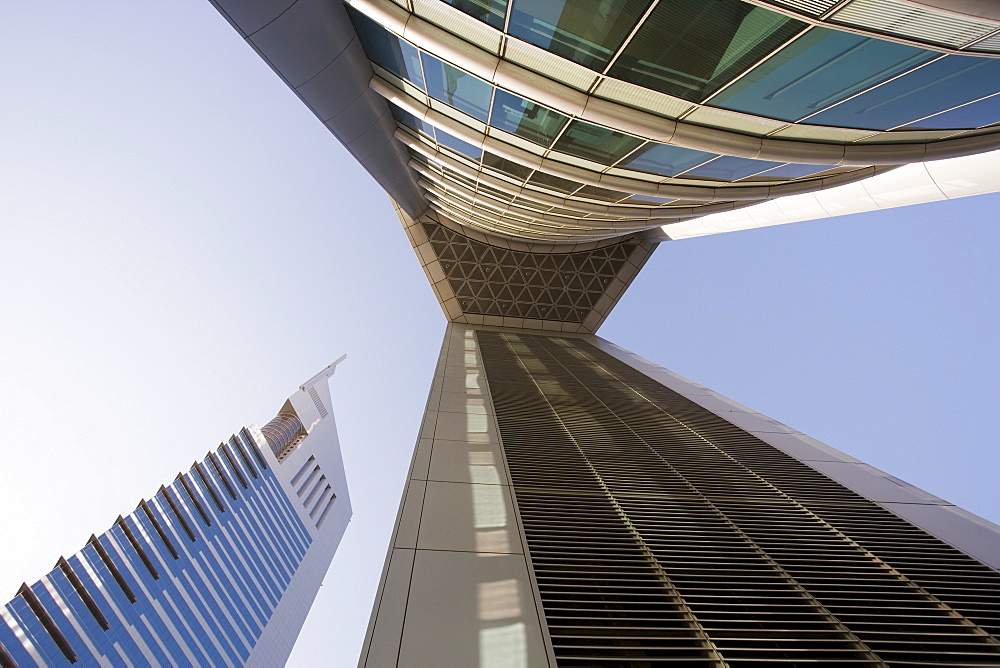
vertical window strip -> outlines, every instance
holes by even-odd
[[[271,481],[271,485],[261,488],[261,493],[258,497],[268,509],[274,519],[274,525],[283,537],[283,542],[292,547],[298,564],[312,540],[288,499],[287,494]]]
[[[197,538],[188,522],[181,512],[180,508],[169,489],[165,486],[161,484],[159,491],[167,503],[173,513],[192,542],[196,542]]]
[[[152,576],[154,580],[158,580],[160,576],[149,557],[143,549],[132,530],[128,525],[123,517],[119,515],[115,523],[121,530]]]
[[[224,472],[223,468],[214,453],[209,452],[206,458],[212,465],[216,472],[220,480],[226,488],[230,496],[234,500],[238,498],[235,491]]]
[[[85,664],[89,664],[105,655],[108,649],[108,636],[102,631],[98,632],[89,618],[89,614],[80,598],[76,596],[72,585],[57,566],[51,571],[40,579],[35,585],[39,599],[66,636],[71,645],[80,650],[79,659]]]
[[[139,504],[139,507],[144,513],[150,522],[154,530],[167,548],[173,558],[177,560],[181,557],[158,519],[153,512],[153,510],[148,504],[144,498]]]
[[[98,606],[96,602],[65,558],[61,556],[57,563],[57,567],[65,576],[84,604],[101,627],[105,631],[109,630],[110,625],[106,618]]]
[[[298,538],[301,542],[303,547],[303,551],[312,543],[312,537],[305,525],[300,519],[286,488],[280,484],[276,479],[272,479],[272,495],[275,504],[280,510],[285,518],[285,524]]]
[[[112,560],[110,555],[97,537],[92,534],[88,542],[94,549],[101,561],[109,571],[116,582],[131,603],[135,603],[137,599],[134,593]],[[121,521],[121,516],[118,520]]]
[[[220,445],[219,450],[228,463],[232,471],[243,488],[248,489],[248,483],[235,460],[229,450],[229,446],[225,443]]]
[[[248,471],[253,478],[258,478],[259,476],[257,471],[246,452],[246,450],[241,438],[234,436],[230,441],[230,445],[235,449],[244,463]]]
[[[295,562],[288,551],[288,546],[276,536],[274,529],[274,523],[261,506],[261,501],[259,497],[255,497],[252,501],[253,514],[248,516],[248,522],[253,524],[259,538],[259,542],[268,564],[282,584],[279,591],[283,591],[295,569],[291,566]]]
[[[250,574],[253,582],[247,581],[243,585],[248,593],[256,596],[265,623],[269,618],[280,597],[281,590],[277,587],[276,577],[266,565],[265,558],[259,545],[257,537],[248,528],[242,518],[237,518],[236,523],[232,526],[234,535],[226,535],[231,549],[236,550],[237,546],[242,546],[242,553],[235,551],[235,556],[243,566],[245,571]]]
[[[188,476],[182,473],[179,473],[176,479],[181,485],[187,494],[193,505],[204,522],[208,526],[212,526],[212,522],[196,495],[191,485],[187,479]]]
[[[220,498],[215,490],[203,468],[203,462],[195,462],[192,467],[201,481],[204,488],[212,499],[219,512],[226,512],[226,509],[223,505]]]
[[[261,469],[265,470],[269,468],[252,434],[244,427],[240,432],[261,468]]]
[[[18,668],[18,665],[11,654],[7,650],[3,643],[0,643],[0,668]]]
[[[17,592],[24,600],[31,611],[35,616],[61,652],[70,663],[78,663],[78,657],[68,641],[44,607],[37,596],[25,582]]]

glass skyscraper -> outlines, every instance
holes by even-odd
[[[91,538],[81,551],[57,561],[55,568],[32,585],[25,584],[0,611],[0,666],[115,665],[281,666],[287,658],[352,514],[327,381],[336,366],[332,365],[305,384],[285,402],[277,416],[262,428],[252,425],[241,430],[124,516],[119,516],[110,529]]]
[[[944,0],[622,0],[617,2],[514,0],[365,0],[252,3],[212,0],[221,13],[388,193],[449,323],[361,658],[363,666],[726,665],[1000,665],[1000,528],[593,335],[660,243],[702,235],[1000,190],[1000,13],[992,3]]]

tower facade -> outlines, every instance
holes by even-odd
[[[809,664],[828,665],[1000,665],[1000,528],[944,501],[592,335],[547,334],[525,330],[450,325],[444,342],[360,663],[365,666],[647,666],[663,662],[694,666]]]
[[[93,536],[79,552],[59,559],[54,569],[30,586],[26,582],[0,612],[0,666],[98,665],[282,665],[287,658],[350,519],[351,509],[327,380],[333,373],[336,362],[299,388],[265,427],[246,426],[125,516],[119,516],[109,531]]]

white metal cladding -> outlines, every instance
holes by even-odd
[[[1000,32],[999,32],[976,43],[971,49],[979,51],[978,50],[994,52],[1000,52]]]
[[[936,11],[907,2],[895,0],[855,0],[830,16],[832,21],[914,39],[922,42],[960,47],[987,35],[1000,28],[997,24]]]
[[[842,3],[842,0],[767,0],[772,4],[787,7],[800,12],[814,16],[820,16],[836,6]]]
[[[663,226],[662,230],[668,239],[679,239],[829,217],[943,200],[1000,191],[1000,150],[978,155],[903,166],[896,170],[862,181],[818,192],[791,196],[731,211],[710,214],[696,219]]]

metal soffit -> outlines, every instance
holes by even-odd
[[[415,221],[397,209],[404,227],[448,319],[458,323],[517,327],[589,334],[598,328],[655,248],[655,243],[633,235],[606,242],[557,247],[551,244],[526,245],[515,241],[512,248],[494,244],[475,228],[463,228],[437,214],[428,214]]]

